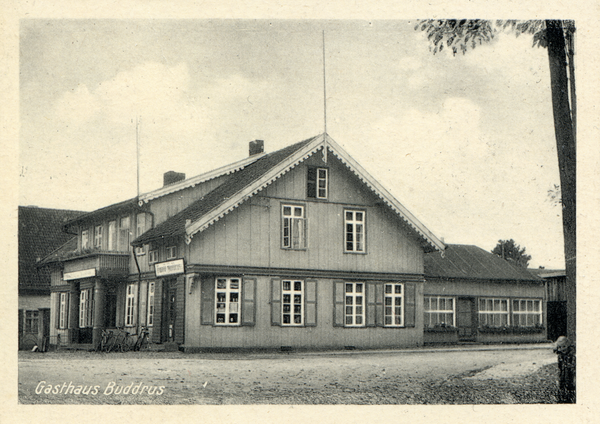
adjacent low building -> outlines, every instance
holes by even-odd
[[[491,343],[516,342],[539,342],[547,340],[547,298],[544,280],[531,273],[527,269],[513,265],[500,257],[473,245],[449,244],[446,248],[443,256],[438,253],[429,253],[425,257],[424,314],[424,343],[486,342]]]

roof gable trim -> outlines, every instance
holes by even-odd
[[[274,167],[262,177],[250,185],[246,187],[198,220],[187,225],[185,229],[186,233],[185,237],[186,243],[190,243],[192,238],[195,234],[204,230],[233,210],[246,200],[256,194],[292,169],[317,151],[322,145],[323,139],[323,135],[317,137],[310,143],[302,149],[294,153]]]
[[[168,195],[181,190],[195,186],[224,175],[228,175],[241,170],[252,163],[266,155],[266,153],[251,156],[238,161],[196,176],[152,191],[139,196],[139,205],[141,205],[157,198]]]

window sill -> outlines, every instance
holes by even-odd
[[[532,334],[541,333],[545,331],[545,327],[481,327],[477,329],[479,333],[509,334]]]
[[[435,327],[425,327],[424,331],[426,332],[433,333],[443,333],[458,332],[458,328],[450,326],[446,327],[437,326]]]

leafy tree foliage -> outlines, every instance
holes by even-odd
[[[495,247],[491,252],[516,265],[524,268],[528,268],[528,264],[531,259],[531,256],[526,254],[526,247],[521,248],[513,239],[508,240],[499,240],[498,243]]]

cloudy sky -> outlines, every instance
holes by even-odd
[[[193,176],[247,156],[248,141],[263,138],[268,152],[323,132],[322,30],[326,41],[328,133],[439,237],[450,243],[474,244],[490,251],[499,239],[513,238],[533,256],[530,266],[563,267],[561,212],[547,194],[559,181],[551,106],[547,50],[531,47],[531,37],[500,33],[490,45],[479,46],[465,55],[431,54],[425,34],[414,30],[415,21],[376,21],[38,20],[20,20],[20,110],[19,205],[92,210],[136,195],[136,116],[140,116],[141,193],[161,187],[163,173],[172,169]]]

